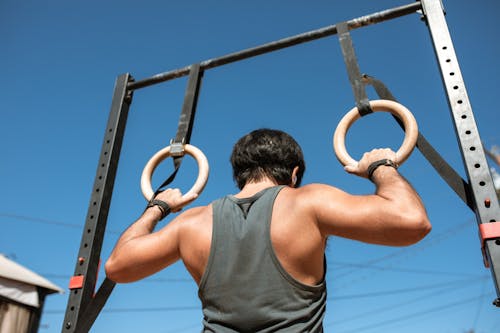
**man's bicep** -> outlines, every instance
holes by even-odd
[[[151,234],[148,234],[128,241],[122,247],[119,254],[113,258],[112,264],[110,264],[110,269],[112,273],[111,279],[117,282],[131,282],[139,280],[155,273],[173,263],[179,259],[178,232],[178,228],[177,223],[171,223],[160,230]]]
[[[383,217],[381,216],[385,203],[383,199],[375,195],[352,195],[332,186],[318,186],[311,196],[313,210],[319,227],[324,236],[328,236],[332,235],[367,242],[379,243],[384,233]]]

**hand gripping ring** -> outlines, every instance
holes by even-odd
[[[408,109],[399,103],[389,100],[374,100],[369,102],[371,108],[374,112],[381,111],[387,111],[398,117],[403,123],[405,131],[405,137],[401,146],[396,153],[398,159],[395,162],[400,165],[409,157],[415,146],[418,135],[418,126],[414,117]],[[352,109],[342,118],[337,127],[334,134],[333,141],[334,150],[339,161],[344,165],[355,165],[359,162],[355,160],[347,153],[345,145],[345,138],[347,131],[354,122],[361,117],[358,111],[357,107]]]
[[[193,194],[200,194],[204,188],[208,179],[209,169],[208,161],[202,151],[194,146],[187,144],[183,145],[184,152],[194,157],[198,164],[199,173],[196,181],[189,191],[185,193],[182,197],[184,199],[181,203],[182,207],[190,202],[189,197]],[[154,192],[152,188],[151,181],[152,175],[156,167],[165,159],[171,155],[171,146],[167,146],[159,151],[148,161],[143,170],[141,177],[141,189],[144,196],[148,201],[152,199]]]

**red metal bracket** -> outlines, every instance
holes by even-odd
[[[483,260],[485,267],[489,268],[490,266],[486,255],[485,248],[484,249],[486,240],[496,239],[500,239],[500,222],[488,222],[490,223],[485,223],[479,224],[479,235],[481,239],[481,248],[483,255]]]
[[[70,290],[75,289],[80,289],[83,287],[84,279],[84,275],[80,275],[78,276],[74,276],[70,278],[69,287]]]
[[[75,289],[79,289],[83,288],[84,280],[84,275],[78,275],[70,278],[69,287],[70,290]],[[99,271],[101,263],[101,259],[99,259],[97,271],[96,276],[96,282],[97,280]],[[82,262],[83,262],[83,259],[82,258],[78,259]],[[94,298],[95,296],[95,290],[93,296]]]

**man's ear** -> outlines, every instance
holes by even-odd
[[[295,166],[292,172],[291,183],[291,187],[293,187],[295,188],[297,184],[297,176],[299,169],[299,167],[297,166]]]

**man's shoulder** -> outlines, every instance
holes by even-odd
[[[294,190],[295,195],[300,196],[321,195],[325,193],[328,193],[340,191],[339,189],[333,186],[327,184],[319,183],[310,183],[312,184],[307,184],[295,189]]]
[[[286,202],[298,208],[307,209],[313,209],[324,204],[325,200],[329,201],[337,199],[344,196],[345,192],[333,186],[320,183],[313,183],[305,185],[298,188],[289,188],[283,192],[282,199],[285,199],[281,202]]]
[[[188,209],[183,212],[179,216],[179,218],[186,218],[190,219],[204,216],[208,214],[211,215],[212,209],[212,204],[207,204],[209,205],[200,206],[196,206]]]
[[[188,209],[183,212],[172,221],[178,225],[183,232],[199,232],[203,229],[209,227],[211,228],[212,220],[212,209],[211,204],[204,206],[198,206]]]

